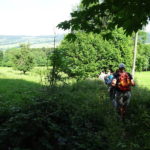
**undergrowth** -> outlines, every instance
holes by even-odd
[[[107,89],[104,84],[97,80],[87,80],[85,81],[81,81],[73,84],[58,86],[48,90],[45,95],[39,98],[36,98],[34,103],[32,103],[27,107],[16,109],[9,111],[0,111],[0,149],[5,150],[146,150],[150,147],[149,143],[150,135],[149,129],[150,125],[150,115],[148,110],[150,103],[148,100],[149,95],[149,91],[145,89],[138,89],[138,87],[133,91],[132,98],[128,111],[125,122],[120,121],[118,115],[113,107],[111,102],[108,96]],[[147,98],[143,96],[147,94]]]

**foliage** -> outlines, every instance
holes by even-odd
[[[79,79],[90,77],[97,77],[95,76],[99,74],[100,71],[111,69],[115,69],[114,70],[118,68],[118,64],[121,62],[125,63],[127,65],[127,69],[128,71],[131,67],[132,52],[131,51],[131,41],[130,37],[126,37],[126,35],[124,35],[124,31],[121,29],[115,29],[114,31],[109,33],[110,39],[112,40],[104,40],[100,34],[86,33],[82,32],[76,33],[76,37],[75,41],[69,41],[66,39],[64,39],[56,53],[57,57],[57,62],[56,64],[60,70],[66,73],[71,77],[75,77]]]
[[[2,66],[3,56],[3,51],[0,51],[0,66]]]
[[[50,61],[49,58],[51,54],[51,49],[49,48],[30,48],[30,55],[32,55],[35,67],[36,66],[43,66],[50,65]],[[13,49],[9,49],[5,51],[4,52],[2,60],[2,66],[11,67],[13,66],[14,62],[14,55],[19,54],[21,49],[22,48],[11,48]]]
[[[48,62],[48,57],[50,56],[48,56],[50,53],[51,49],[47,48],[32,48],[31,51],[34,61],[35,66],[46,66]]]
[[[51,67],[50,72],[48,76],[48,80],[51,87],[55,85],[56,85],[56,84],[58,81],[59,80],[63,79],[62,78],[60,74],[60,68],[59,70],[60,60],[60,56],[58,52],[58,49],[56,48],[55,47],[51,53],[50,57],[49,58],[51,62]]]
[[[150,70],[150,53],[149,48],[150,50],[150,45],[146,44],[139,44],[138,49],[137,57],[136,68],[137,71],[145,71]]]
[[[111,36],[107,39],[109,39],[108,42],[110,42],[111,45],[115,45],[113,46],[119,51],[121,59],[117,58],[119,61],[120,62],[124,62],[122,63],[126,64],[126,70],[129,71],[131,70],[132,64],[132,44],[133,46],[132,40],[130,36],[126,36],[125,33],[125,31],[121,28],[116,28],[105,35],[109,36],[107,35]]]
[[[13,49],[9,49],[5,51],[4,52],[3,56],[4,55],[3,57],[2,66],[7,67],[12,67],[13,65],[13,60],[12,62],[13,58],[13,57],[17,52],[18,54],[18,50],[20,49],[16,48],[11,48]]]
[[[147,40],[148,36],[147,33],[142,30],[138,32],[138,38],[139,36],[138,40],[138,44],[145,44]]]
[[[150,95],[149,89],[140,87],[141,82],[138,87],[133,90],[132,97],[132,102],[128,110],[128,121],[126,125],[126,130],[128,133],[127,138],[128,136],[128,144],[129,148],[127,149],[134,149],[145,150],[149,149],[150,145],[150,143],[148,142],[150,138],[149,125],[150,127],[150,113],[148,109],[150,105],[149,99]]]
[[[21,46],[20,44],[20,51],[17,51],[19,52],[15,54],[13,58],[13,64],[14,68],[18,70],[23,71],[24,74],[28,71],[32,69],[34,64],[33,57],[30,52],[30,50],[29,45],[22,44]]]
[[[105,0],[101,2],[98,1],[100,0],[82,0],[80,5],[82,6],[77,9],[71,13],[71,18],[69,21],[65,21],[59,24],[58,27],[67,30],[65,29],[70,29],[73,31],[79,30],[83,30],[89,32],[94,32],[98,33],[102,31],[103,30],[110,29],[114,29],[115,26],[122,27],[130,34],[134,31],[136,32],[137,31],[147,24],[150,17],[150,12],[149,8],[150,6],[150,2],[147,0],[142,1],[138,0],[129,0],[123,1],[113,0]]]
[[[147,44],[145,44],[147,40],[147,33],[141,30],[141,31],[138,32],[138,41],[137,54],[136,67],[136,71],[146,71],[150,69],[150,51],[149,53],[150,46]]]

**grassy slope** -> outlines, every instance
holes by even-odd
[[[38,104],[34,104],[34,107],[28,108],[24,113],[23,111],[19,113],[15,112],[14,116],[10,116],[9,122],[7,122],[7,115],[3,122],[5,122],[1,125],[2,133],[0,136],[3,140],[0,144],[5,146],[6,150],[6,144],[9,140],[10,147],[12,144],[17,149],[18,147],[24,148],[41,150],[42,149],[64,149],[68,150],[73,149],[86,149],[119,150],[148,150],[149,146],[149,140],[150,135],[148,132],[150,120],[149,115],[149,100],[150,94],[149,90],[137,86],[133,88],[132,100],[128,112],[126,124],[120,124],[122,123],[115,118],[117,118],[110,101],[108,99],[106,87],[97,80],[86,80],[88,81],[79,82],[75,84],[60,87],[56,92],[49,92],[51,100],[47,102],[47,99],[43,100]],[[15,91],[16,89],[23,94],[19,94],[18,99],[14,97],[14,101],[7,101],[12,105],[16,106],[15,102],[20,100],[21,105],[29,99],[32,100],[32,95],[27,99],[26,94],[22,93],[24,87],[24,92],[30,91],[40,87],[37,74],[38,70],[32,72],[25,76],[14,72],[10,68],[6,71],[4,67],[1,72],[0,92],[5,89],[3,92],[14,92],[8,98],[15,96],[17,92]],[[139,81],[139,84],[144,83],[145,76],[137,73],[136,76]],[[27,147],[22,144],[25,140],[29,145]],[[16,81],[17,75],[20,79],[18,83]],[[34,137],[36,136],[36,143],[34,146]],[[16,136],[16,133],[20,133],[24,133]],[[11,83],[6,84],[10,79]],[[145,81],[145,87],[148,82]],[[25,134],[27,130],[29,134]],[[11,130],[13,125],[14,130]],[[38,133],[40,128],[40,134]],[[146,101],[141,101],[143,99]],[[5,94],[4,97],[6,99]]]
[[[16,71],[11,68],[4,67],[0,67],[0,100],[1,106],[4,105],[12,105],[18,103],[20,104],[26,101],[26,99],[32,99],[32,97],[37,95],[37,89],[39,89],[40,88],[42,83],[44,83],[44,79],[43,75],[47,74],[46,73],[45,68],[35,68],[29,72],[28,71],[26,75],[23,75],[20,71]],[[145,88],[145,87],[150,89],[150,79],[149,81],[150,72],[140,72],[142,73],[137,72],[135,77],[136,79],[136,81],[139,87]],[[133,89],[133,95],[135,95],[140,93],[142,92],[137,92],[137,91],[134,87]]]
[[[14,105],[14,106],[23,105],[27,103],[30,103],[32,99],[39,94],[38,89],[40,89],[42,85],[41,81],[43,78],[42,79],[42,75],[44,72],[44,68],[43,70],[40,68],[35,68],[30,72],[29,72],[25,75],[23,75],[20,71],[16,71],[11,68],[2,68],[1,66],[0,71],[0,105],[4,107],[10,107]]]

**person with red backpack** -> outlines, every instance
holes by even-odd
[[[118,71],[114,74],[114,77],[112,81],[112,86],[115,87],[115,95],[114,104],[117,109],[118,109],[118,113],[120,110],[119,110],[122,106],[124,110],[125,111],[126,111],[126,107],[127,107],[130,101],[131,95],[131,86],[135,86],[135,84],[131,74],[125,71],[125,66],[122,62],[119,66],[119,67]],[[124,115],[125,113],[124,111]]]

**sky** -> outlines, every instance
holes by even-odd
[[[59,30],[56,28],[57,24],[61,22],[70,18],[70,12],[79,4],[80,0],[0,0],[0,35],[36,35],[50,35],[54,34],[54,29],[57,35],[58,34],[64,33],[63,30]]]
[[[70,12],[79,4],[80,0],[0,0],[0,35],[50,35],[54,34],[54,29],[57,35],[58,34],[65,33],[61,30],[56,28],[57,24],[61,22],[70,18]],[[150,33],[150,23],[147,27],[146,25],[146,31]]]
[[[146,24],[145,31],[150,33],[150,21],[147,26]]]

